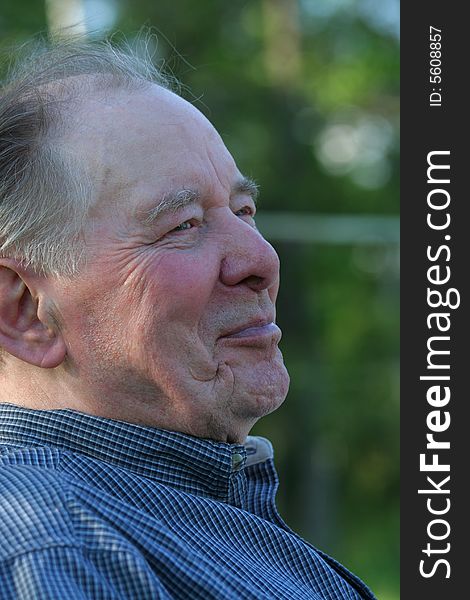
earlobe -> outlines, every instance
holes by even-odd
[[[52,340],[48,347],[42,349],[46,351],[41,353],[39,366],[43,368],[54,368],[60,365],[64,361],[66,354],[66,347],[64,342],[62,336],[55,336],[54,340]]]
[[[37,291],[33,289],[32,282],[38,279],[36,275],[29,276],[26,270],[10,259],[0,259],[0,345],[9,353],[19,359],[34,365],[45,368],[53,368],[59,366],[64,360],[66,353],[65,343],[53,320],[45,318],[47,311],[41,310],[39,304],[46,300],[40,300]]]

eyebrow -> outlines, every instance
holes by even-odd
[[[183,189],[174,192],[170,192],[165,194],[158,204],[147,211],[143,211],[143,218],[140,219],[144,225],[150,225],[164,213],[175,212],[191,204],[195,203],[201,198],[197,191],[189,189]]]
[[[150,225],[156,221],[162,214],[172,212],[174,213],[187,206],[196,203],[201,199],[201,195],[197,190],[191,189],[183,189],[166,193],[157,205],[146,211],[140,212],[139,219],[144,225]],[[234,183],[231,190],[231,196],[242,195],[249,195],[255,204],[259,193],[259,187],[253,179],[243,176]]]
[[[259,194],[259,186],[253,179],[244,176],[237,181],[232,188],[231,192],[231,196],[244,194],[250,196],[255,204]]]

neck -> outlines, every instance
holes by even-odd
[[[197,409],[197,403],[177,404],[168,399],[163,402],[158,398],[141,400],[142,395],[137,389],[133,397],[123,397],[119,392],[86,385],[82,380],[65,371],[63,365],[51,370],[39,368],[9,356],[7,363],[0,371],[0,402],[13,404],[26,408],[41,410],[70,409],[96,416],[188,434],[197,437],[235,444],[243,444],[256,420],[240,423],[229,416],[225,419],[217,420],[214,416],[214,411]]]

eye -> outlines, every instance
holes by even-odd
[[[234,213],[237,216],[250,216],[254,218],[254,210],[249,206],[244,206],[244,207],[240,209]]]
[[[195,224],[194,223],[193,221],[189,220],[182,223],[170,231],[175,232],[177,232],[182,231],[193,228]]]

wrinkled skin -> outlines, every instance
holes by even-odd
[[[279,285],[279,263],[276,253],[255,228],[253,198],[244,191],[230,192],[242,175],[218,134],[203,115],[183,99],[154,85],[139,92],[122,91],[85,100],[61,144],[71,144],[77,156],[86,157],[88,170],[96,189],[96,201],[85,232],[88,260],[80,274],[70,279],[55,277],[31,279],[37,306],[43,306],[44,324],[52,313],[56,318],[48,324],[48,337],[58,336],[53,350],[43,357],[41,366],[28,363],[31,374],[17,403],[44,408],[69,407],[89,413],[230,442],[242,442],[257,419],[276,409],[287,395],[288,377],[278,345],[280,334],[276,327],[264,328],[262,334],[240,338],[229,335],[255,324],[264,325],[275,320],[275,302]],[[196,202],[159,216],[152,224],[143,224],[144,215],[168,193],[183,189],[195,190],[200,196]],[[12,359],[12,374],[20,368],[27,355],[22,355],[23,361]]]

